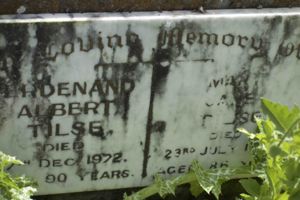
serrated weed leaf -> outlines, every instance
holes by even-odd
[[[202,168],[198,161],[193,161],[192,166],[192,171],[194,172],[199,185],[202,187],[205,192],[209,194],[212,193],[215,197],[215,198],[219,199],[219,195],[221,194],[221,187],[223,183],[229,180],[235,175],[240,174],[244,174],[251,175],[251,173],[250,169],[246,167],[244,168],[238,168],[234,169],[228,168],[212,170],[206,170]]]
[[[123,199],[126,200],[143,200],[143,198],[142,198],[137,194],[133,194],[129,196],[125,193],[124,194]]]
[[[10,165],[23,165],[23,161],[22,163],[21,161],[16,159],[15,157],[7,155],[0,151],[0,170],[3,170]]]
[[[264,98],[261,99],[263,113],[267,115],[275,124],[278,128],[280,130],[285,133],[300,119],[300,108],[296,106],[295,106],[291,109],[287,106],[276,103]]]
[[[201,186],[206,193],[210,194],[214,186],[215,182],[209,175],[202,167],[197,160],[192,162],[192,166],[191,168],[195,175],[199,185]]]
[[[190,183],[190,191],[192,195],[196,198],[203,192],[202,186],[201,188],[198,182],[198,181],[194,181]]]
[[[171,194],[174,196],[175,196],[175,190],[177,185],[177,181],[180,179],[168,180],[163,180],[161,176],[157,175],[155,175],[155,184],[157,185],[159,192],[158,190],[159,195],[163,198],[168,195]]]
[[[245,134],[247,136],[251,139],[254,139],[256,136],[256,134],[248,132],[246,129],[242,128],[238,128],[237,130],[241,133]]]
[[[275,137],[274,136],[273,134],[276,128],[275,124],[270,120],[268,119],[264,120],[262,120],[261,123],[262,123],[263,133],[265,133],[266,136],[269,140]]]
[[[5,168],[11,165],[22,165],[23,163],[14,157],[7,155],[2,152],[0,152],[0,191],[1,195],[0,197],[5,200],[31,200],[30,196],[37,191],[36,190],[33,186],[34,185],[32,181],[22,176],[20,177],[15,177],[11,175],[5,171]]]

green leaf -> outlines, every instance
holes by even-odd
[[[212,180],[212,176],[211,178],[208,173],[202,167],[199,163],[198,161],[193,161],[192,166],[192,170],[195,174],[197,180],[199,184],[207,194],[210,194],[214,186],[214,183],[217,181]]]
[[[144,200],[141,198],[140,197],[138,194],[133,194],[129,196],[125,193],[124,192],[123,199],[126,200]]]
[[[295,106],[291,109],[288,108],[288,106],[282,105],[278,103],[273,102],[264,98],[261,99],[263,112],[264,113],[269,116],[269,117],[275,124],[277,128],[281,131],[285,133],[300,119],[300,108],[296,106]]]
[[[175,196],[175,191],[177,183],[179,179],[169,180],[163,180],[161,176],[157,175],[155,175],[155,183],[159,189],[158,194],[163,198],[168,195],[171,194],[174,196]]]
[[[300,165],[299,156],[298,159],[294,158],[289,158],[285,159],[284,164],[284,172],[286,179],[287,183],[291,186],[295,185],[300,178],[300,174],[299,176],[300,170]]]
[[[279,145],[273,144],[270,146],[269,152],[270,156],[274,158],[279,155],[284,153],[280,147],[277,146]]]
[[[198,197],[203,191],[203,190],[197,181],[194,181],[190,183],[190,190],[191,194],[195,197]]]
[[[299,200],[300,199],[300,188],[299,189],[296,193],[293,194],[290,196],[289,200]],[[300,186],[299,186],[300,187]]]
[[[256,200],[255,197],[253,197],[247,194],[240,194],[241,197],[245,200]]]
[[[23,161],[22,163],[21,161],[16,159],[15,157],[7,155],[0,151],[0,162],[3,168],[4,167],[5,167],[12,164],[19,165],[23,165]]]
[[[259,139],[262,143],[263,140],[267,138],[265,133],[259,133],[255,135],[257,139]]]
[[[246,129],[242,128],[238,128],[237,130],[242,133],[249,137],[250,139],[254,139],[256,136],[256,134],[248,132]]]
[[[249,194],[255,197],[258,197],[260,192],[260,186],[257,182],[256,180],[252,179],[243,179],[239,180],[239,181],[248,194]]]
[[[241,173],[248,174],[246,175],[251,175],[251,174],[248,168],[244,167],[243,169],[238,168],[236,169],[232,169],[228,168],[224,169],[208,170],[204,170],[201,166],[198,161],[193,161],[192,166],[191,168],[195,175],[198,183],[203,189],[206,193],[210,194],[211,192],[218,200],[221,193],[221,187],[223,183],[231,179],[233,175],[237,175]]]
[[[299,144],[299,149],[300,147],[300,131],[297,131],[293,136],[293,141],[295,144]]]
[[[280,194],[277,199],[278,200],[289,200],[289,194],[285,192],[285,193]]]
[[[22,165],[23,163],[14,157],[7,155],[0,151],[0,191],[1,195],[0,196],[0,200],[4,199],[5,200],[31,200],[30,196],[32,196],[36,191],[36,189],[32,186],[34,186],[33,182],[29,180],[29,179],[22,176],[20,177],[15,177],[5,171],[5,167],[12,165]]]
[[[267,120],[263,120],[262,123],[263,131],[266,135],[268,139],[271,139],[275,136],[273,135],[276,127],[274,123],[268,119]]]

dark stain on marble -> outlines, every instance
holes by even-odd
[[[1,38],[0,57],[0,74],[1,72],[0,81],[0,90],[4,97],[13,97],[17,95],[17,90],[20,84],[21,78],[21,72],[20,72],[22,64],[24,57],[24,52],[27,48],[28,36],[27,29],[28,25],[26,24],[19,25],[15,24],[2,24],[0,27]],[[0,98],[0,126],[2,126],[5,121],[10,115],[6,110],[8,109],[8,105],[4,98]]]

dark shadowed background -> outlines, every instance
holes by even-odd
[[[30,13],[71,13],[77,12],[81,13],[86,12],[111,12],[134,11],[152,11],[175,10],[198,10],[201,6],[206,9],[212,9],[257,8],[267,8],[290,7],[300,6],[300,0],[0,0],[0,13],[3,14]]]

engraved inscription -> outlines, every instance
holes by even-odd
[[[249,129],[255,129],[255,117],[259,115],[259,98],[262,96],[290,104],[299,102],[300,50],[299,37],[300,12],[296,9],[297,13],[288,10],[286,15],[257,13],[233,15],[218,13],[214,15],[187,14],[179,13],[175,15],[164,13],[157,15],[142,13],[139,20],[132,14],[125,16],[90,17],[86,20],[81,15],[56,21],[48,22],[49,18],[32,21],[35,17],[28,19],[19,19],[21,23],[0,19],[0,146],[3,151],[17,156],[23,160],[26,165],[22,168],[12,165],[7,169],[13,173],[25,173],[37,179],[40,187],[40,194],[87,191],[97,189],[109,189],[144,186],[152,182],[154,175],[158,173],[166,177],[189,172],[191,160],[197,159],[207,168],[213,169],[249,164],[247,139],[236,129],[242,126]]]

